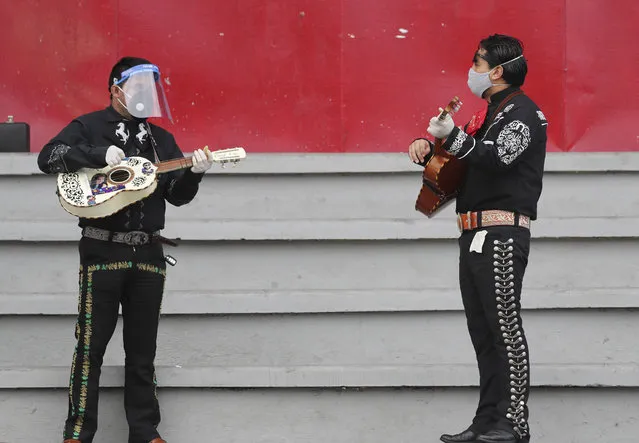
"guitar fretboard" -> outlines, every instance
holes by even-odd
[[[155,165],[157,169],[156,173],[165,173],[181,169],[187,168],[193,166],[193,163],[191,157],[185,157],[183,158],[175,159],[161,162]]]

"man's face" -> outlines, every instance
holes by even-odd
[[[143,76],[137,75],[133,75],[126,81],[127,87],[127,91],[130,91],[129,94],[133,95],[133,94],[147,90],[149,86],[147,79]]]
[[[484,73],[488,72],[492,70],[489,75],[490,79],[494,82],[503,76],[503,69],[501,65],[496,66],[495,68],[491,68],[487,60],[483,58],[487,52],[484,48],[480,48],[475,54],[473,58],[473,64],[472,68],[475,72],[480,73]]]
[[[475,54],[473,58],[473,68],[475,72],[480,73],[484,73],[490,71],[491,69],[488,62],[482,57],[486,54],[486,49],[480,48]]]
[[[148,79],[143,75],[133,75],[124,82],[119,85],[113,86],[111,92],[114,98],[117,99],[122,108],[121,113],[127,117],[131,117],[130,111],[128,107],[131,101],[136,99],[133,98],[139,94],[146,94],[148,97],[149,84]]]

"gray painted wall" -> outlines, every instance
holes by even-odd
[[[196,201],[184,208],[170,208],[166,235],[184,239],[180,247],[166,250],[178,259],[178,266],[170,268],[159,336],[158,375],[164,418],[160,428],[169,441],[286,442],[402,442],[437,441],[439,433],[461,430],[471,418],[477,398],[477,373],[457,288],[457,234],[452,206],[430,221],[413,209],[421,174],[402,154],[250,155],[235,169],[213,170],[206,176]],[[536,442],[629,443],[639,431],[639,348],[635,345],[639,327],[639,154],[549,154],[539,221],[534,223],[530,262],[525,281],[524,318],[532,353],[531,427]],[[75,219],[61,209],[54,195],[55,179],[37,173],[33,155],[0,154],[0,443],[60,441],[77,303],[77,228]],[[105,358],[101,420],[97,443],[124,441],[127,432],[122,407],[122,347],[119,327]]]

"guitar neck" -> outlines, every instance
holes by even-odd
[[[185,157],[181,158],[170,160],[160,162],[155,165],[157,168],[157,174],[170,172],[194,166],[191,157]]]
[[[443,121],[446,117],[453,109],[451,105],[447,105],[445,109],[443,109],[438,117],[439,120]]]
[[[435,150],[439,150],[440,149],[442,144],[443,144],[443,140],[439,138],[435,138],[434,140],[434,144]],[[448,107],[442,111],[438,117],[439,121],[444,121],[446,116],[449,112]]]
[[[435,138],[434,142],[434,146],[435,150],[440,150],[441,147],[443,143],[443,140],[439,138]],[[447,108],[442,111],[438,117],[439,121],[444,121],[446,116],[449,112],[448,110],[449,106],[447,106]]]
[[[454,111],[458,110],[461,105],[461,102],[457,96],[456,95],[440,114],[438,117],[439,120],[443,121],[448,114],[452,111]]]
[[[223,166],[228,163],[234,164],[246,157],[246,153],[242,147],[239,147],[217,150],[213,152],[209,151],[208,146],[204,146],[204,151],[210,158],[212,162],[219,163]],[[165,173],[191,167],[193,166],[193,156],[189,156],[160,162],[155,165],[157,174]]]
[[[461,106],[461,102],[456,95],[447,106],[443,109],[438,117],[438,120],[444,121],[447,115],[452,112],[457,112],[460,106]],[[444,140],[435,137],[435,149],[439,150]]]

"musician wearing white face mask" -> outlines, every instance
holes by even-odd
[[[468,166],[456,199],[457,224],[460,231],[459,281],[468,328],[478,363],[480,392],[477,410],[470,426],[458,434],[443,434],[440,439],[447,443],[475,442],[517,443],[530,441],[529,414],[527,404],[530,385],[530,358],[520,310],[523,278],[528,261],[531,222],[537,218],[537,203],[541,194],[546,148],[546,118],[539,108],[521,89],[527,73],[527,64],[520,41],[512,37],[497,34],[481,40],[468,73],[468,87],[473,94],[487,101],[487,107],[475,115],[463,128],[456,127],[449,113],[444,119],[432,117],[427,132],[433,137],[443,140],[442,148]],[[414,163],[427,166],[432,155],[433,143],[423,138],[414,141],[409,147],[409,157]]]
[[[191,202],[197,193],[204,174],[212,165],[211,155],[201,149],[193,153],[192,167],[159,175],[156,191],[147,197],[108,216],[100,218],[81,218],[82,237],[79,244],[80,262],[80,285],[79,312],[75,332],[77,344],[73,359],[69,393],[68,414],[62,435],[66,443],[91,443],[97,430],[99,379],[103,357],[118,320],[118,309],[122,306],[125,359],[125,407],[129,430],[128,443],[164,443],[157,429],[160,419],[154,367],[158,326],[166,272],[166,263],[161,242],[166,241],[158,232],[164,228],[166,201],[177,207]],[[151,117],[171,117],[163,89],[159,68],[145,59],[124,57],[113,66],[108,85],[111,102],[105,109],[77,117],[47,144],[39,154],[38,163],[41,170],[49,174],[74,172],[82,168],[99,168],[118,165],[127,156],[145,157],[150,163],[184,157],[170,132],[146,120]],[[96,192],[108,192],[113,183],[101,183],[103,178],[95,176]]]

